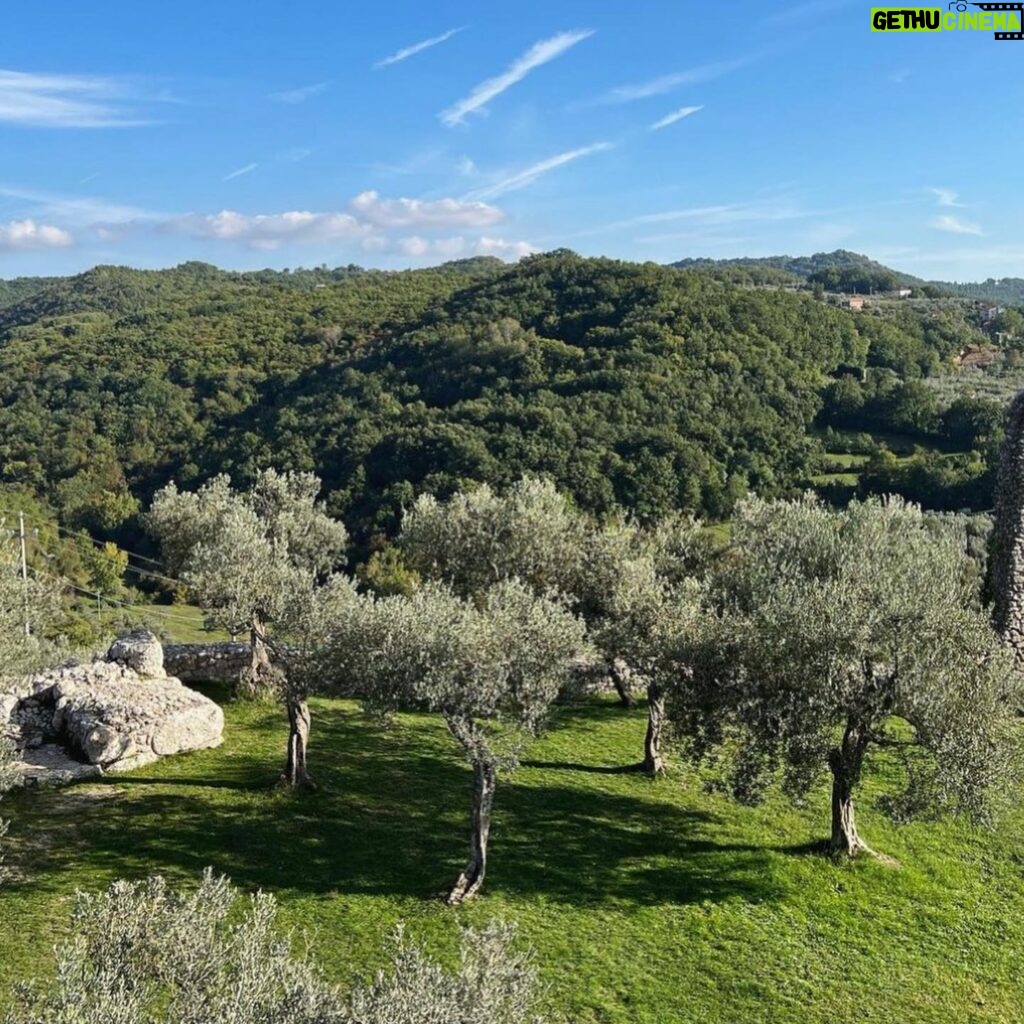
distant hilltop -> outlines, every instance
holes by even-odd
[[[756,258],[739,258],[718,260],[707,258],[691,258],[670,264],[675,268],[709,270],[731,280],[767,285],[818,284],[828,290],[865,294],[892,291],[908,286],[920,294],[931,297],[954,296],[1015,305],[1024,303],[1024,278],[988,279],[982,282],[968,283],[929,281],[886,266],[865,255],[838,248],[834,252],[795,257],[785,255]]]

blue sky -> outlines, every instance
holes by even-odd
[[[194,258],[236,269],[327,264],[410,267],[485,252],[513,259],[526,252],[566,246],[585,254],[667,262],[683,257],[794,254],[848,247],[925,277],[971,279],[1024,274],[1024,194],[1021,190],[1024,42],[996,42],[989,32],[871,33],[869,0],[718,0],[642,0],[612,4],[558,0],[515,4],[224,0],[167,4],[44,0],[6,6],[0,38],[0,277],[73,272],[101,262],[159,268]]]

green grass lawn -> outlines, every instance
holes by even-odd
[[[446,908],[437,897],[458,873],[466,844],[469,773],[442,724],[430,716],[401,716],[389,730],[365,720],[353,703],[315,701],[311,758],[321,791],[298,796],[271,790],[285,745],[283,714],[271,705],[229,705],[224,746],[67,791],[18,793],[3,804],[13,823],[10,860],[20,875],[0,893],[0,993],[17,979],[46,972],[75,888],[97,889],[118,877],[158,872],[188,884],[209,864],[246,889],[264,888],[280,895],[285,925],[306,932],[324,970],[341,983],[379,967],[391,928],[401,920],[437,954],[452,957],[459,924],[501,917],[519,922],[523,939],[537,950],[546,984],[545,1009],[557,1020],[630,1024],[806,1022],[1017,1022],[1024,1018],[1024,883],[1024,822],[1016,818],[997,835],[933,823],[896,828],[871,806],[881,768],[869,780],[859,817],[866,841],[898,860],[898,868],[871,860],[840,866],[812,852],[827,826],[826,785],[799,811],[780,799],[750,810],[708,793],[682,767],[658,782],[621,769],[639,758],[645,711],[624,712],[606,700],[559,708],[549,734],[529,750],[523,768],[499,784],[486,895],[461,910]]]

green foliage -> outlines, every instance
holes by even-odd
[[[906,812],[924,805],[981,815],[1015,775],[1018,738],[1012,719],[1022,685],[1013,661],[978,607],[976,570],[955,532],[933,529],[918,509],[896,500],[853,504],[840,514],[809,500],[793,503],[751,501],[742,506],[734,524],[734,550],[716,574],[712,589],[716,614],[700,621],[693,635],[681,635],[666,653],[667,671],[676,673],[676,715],[698,759],[730,738],[738,744],[730,778],[737,797],[759,798],[766,777],[779,766],[788,792],[805,794],[827,765],[852,788],[860,777],[864,754],[873,748],[890,746],[908,750],[908,789],[899,802]]]
[[[233,633],[286,618],[297,595],[303,595],[342,560],[348,534],[342,524],[330,518],[316,500],[320,481],[311,474],[260,472],[251,491],[234,491],[228,478],[221,475],[195,492],[182,492],[172,483],[158,493],[146,518],[147,526],[159,540],[167,563],[188,584],[198,603],[206,610],[210,623]]]
[[[559,251],[508,267],[489,261],[399,274],[340,272],[229,274],[195,263],[159,273],[105,267],[49,285],[0,311],[0,479],[21,482],[56,500],[63,518],[133,548],[137,536],[127,495],[145,502],[172,477],[185,489],[225,472],[243,487],[270,465],[317,472],[332,512],[346,520],[360,544],[397,526],[398,513],[421,493],[452,494],[470,480],[504,486],[527,472],[548,474],[586,510],[604,515],[620,504],[649,519],[674,509],[723,516],[746,485],[775,494],[799,478],[810,448],[804,429],[818,410],[821,373],[859,358],[855,319],[803,296],[736,289],[702,274],[578,257]]]
[[[6,1024],[436,1024],[542,1024],[533,1014],[538,979],[529,954],[514,949],[515,929],[498,923],[463,931],[460,964],[453,970],[440,965],[398,930],[388,970],[381,970],[372,983],[357,985],[348,998],[322,978],[308,958],[294,951],[292,939],[279,931],[277,900],[261,891],[243,900],[230,882],[207,871],[196,891],[177,891],[158,875],[141,882],[117,881],[102,894],[77,893],[72,914],[73,936],[56,949],[57,976],[47,984],[21,985],[4,1020]]]
[[[408,596],[416,590],[421,581],[420,573],[406,565],[401,549],[389,543],[383,548],[373,552],[369,559],[357,568],[357,577],[362,585],[378,596],[384,597],[397,595]]]

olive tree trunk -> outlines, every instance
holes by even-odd
[[[451,905],[461,904],[476,895],[483,885],[486,869],[488,843],[492,811],[497,779],[497,772],[495,763],[485,756],[483,748],[471,724],[463,719],[448,719],[449,729],[466,751],[470,759],[473,771],[470,853],[467,864],[447,897],[447,903]]]
[[[631,708],[636,704],[632,694],[632,672],[627,663],[620,658],[615,658],[611,663],[609,670],[611,680],[618,695],[621,706],[625,708]]]
[[[648,709],[648,718],[644,749],[643,771],[652,775],[661,774],[666,769],[662,753],[662,740],[666,717],[664,693],[657,684],[649,681],[647,689]]]
[[[286,763],[282,780],[286,785],[296,788],[316,788],[307,770],[307,753],[311,724],[311,717],[308,705],[304,699],[289,698],[285,701],[289,720],[289,736]]]
[[[266,624],[260,612],[254,612],[250,621],[250,665],[239,681],[239,696],[254,698],[265,691],[272,672],[271,661],[267,641]]]
[[[833,777],[832,792],[830,849],[833,854],[854,857],[863,852],[872,852],[859,836],[856,826],[853,796],[853,791],[860,778],[864,757],[868,743],[868,730],[860,723],[851,722],[847,725],[842,742],[829,753],[829,766]]]

